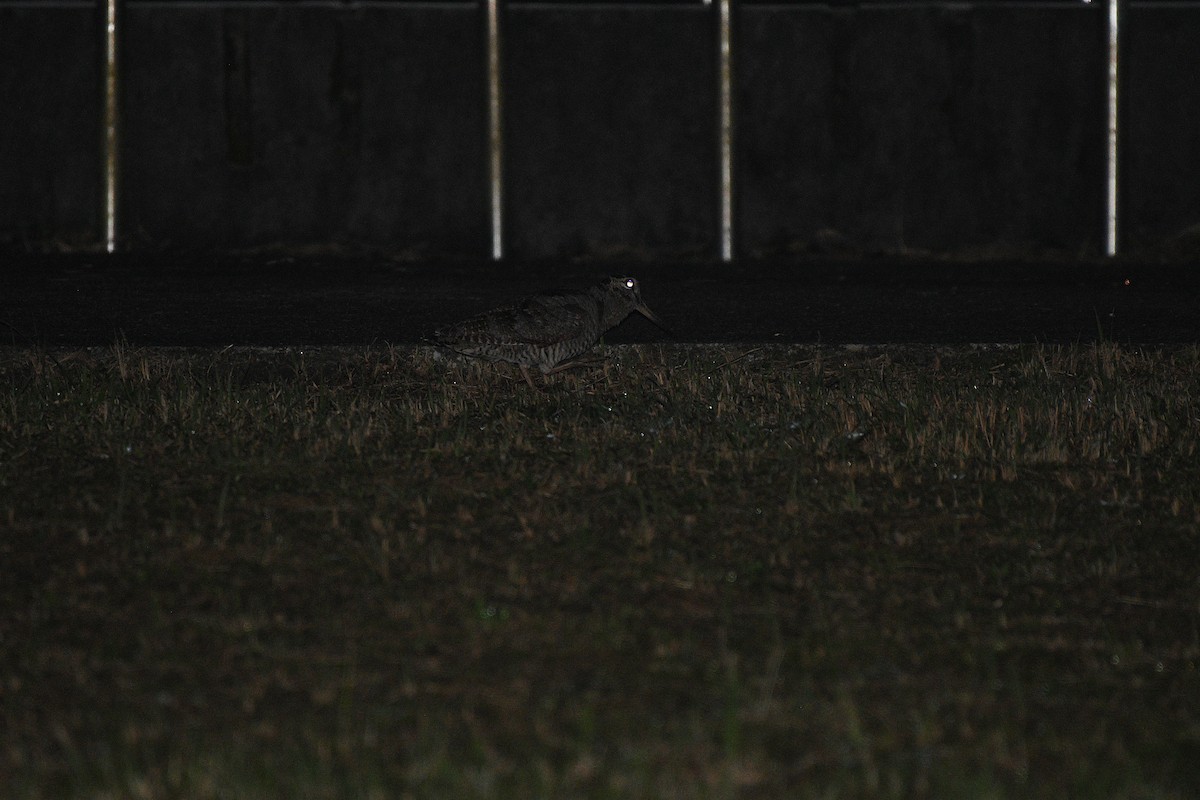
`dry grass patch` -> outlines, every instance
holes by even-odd
[[[1200,791],[1200,572],[1199,350],[1133,350],[1106,345],[1062,348],[606,348],[601,365],[552,377],[538,393],[503,369],[402,349],[0,352],[0,776],[17,797],[419,796],[424,797],[1189,797]]]

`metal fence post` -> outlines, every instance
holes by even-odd
[[[731,9],[732,0],[718,0],[719,113],[720,159],[720,244],[722,261],[731,262],[733,254],[733,156],[732,60]]]
[[[499,0],[487,0],[486,15],[487,19],[488,79],[488,132],[492,259],[499,261],[503,256],[503,247],[502,112],[499,11]]]
[[[1106,254],[1111,257],[1117,255],[1119,234],[1118,228],[1119,128],[1118,102],[1119,98],[1119,46],[1120,0],[1108,0],[1108,65],[1107,120],[1108,124],[1107,139],[1106,243]]]
[[[105,0],[105,32],[104,122],[103,145],[104,167],[103,185],[104,197],[105,243],[107,252],[112,253],[117,248],[118,214],[119,139],[118,22],[120,18],[119,8],[120,0]]]

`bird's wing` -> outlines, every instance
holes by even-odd
[[[515,307],[499,312],[503,319],[497,320],[497,327],[517,342],[535,345],[551,345],[578,337],[585,329],[587,322],[586,310],[577,302],[564,300],[551,296],[530,298]]]
[[[435,332],[433,337],[438,343],[448,346],[471,344],[520,344],[547,346],[574,338],[583,332],[587,323],[586,310],[578,303],[555,296],[534,296],[514,305],[500,308],[472,317]]]

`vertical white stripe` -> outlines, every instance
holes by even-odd
[[[498,9],[499,0],[487,0],[488,70],[489,167],[492,249],[492,260],[499,260],[503,257],[502,158],[501,83],[499,18]]]
[[[1118,248],[1118,133],[1119,126],[1118,113],[1119,11],[1120,0],[1109,0],[1108,29],[1108,51],[1109,57],[1108,80],[1108,125],[1107,148],[1107,186],[1106,253],[1110,256],[1116,255]]]
[[[106,250],[110,253],[115,251],[117,242],[118,152],[119,139],[118,134],[119,115],[118,104],[117,24],[118,18],[118,0],[106,0],[104,108],[104,158],[105,232]]]
[[[724,262],[731,262],[733,253],[733,163],[732,139],[733,135],[731,25],[731,0],[719,0],[719,42],[720,192],[721,257]]]

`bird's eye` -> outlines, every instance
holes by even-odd
[[[625,285],[627,289],[633,289],[635,285],[635,280],[631,278],[627,278],[625,281]]]

